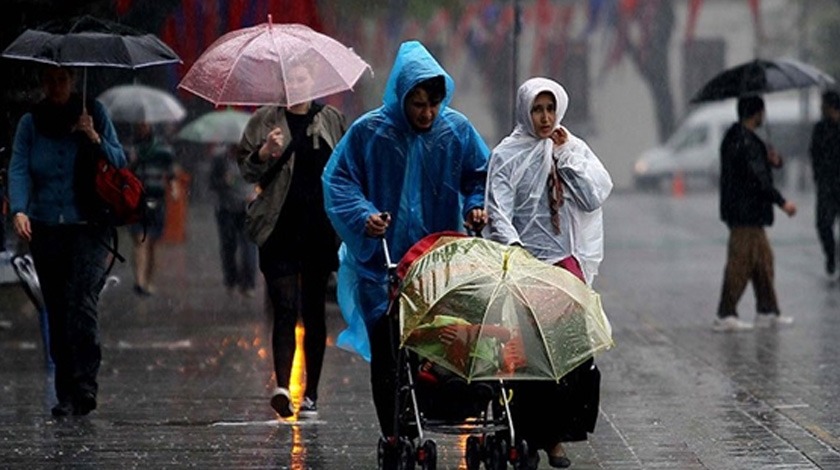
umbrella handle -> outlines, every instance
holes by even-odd
[[[86,105],[87,83],[87,67],[83,67],[83,71],[82,100],[82,112],[83,114],[87,114]]]

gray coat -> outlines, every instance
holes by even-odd
[[[264,106],[256,111],[246,126],[239,146],[237,158],[240,170],[245,180],[250,183],[258,183],[261,177],[276,160],[271,158],[263,163],[254,155],[262,146],[268,133],[275,127],[280,127],[286,136],[290,135],[284,108],[276,106]],[[249,204],[246,219],[246,229],[250,238],[261,247],[273,230],[283,206],[292,180],[295,157],[294,152],[288,161],[276,176],[263,188],[257,187],[257,197]],[[335,108],[327,105],[322,108],[314,117],[312,123],[307,130],[307,137],[313,138],[313,147],[318,148],[321,137],[332,150],[346,131],[346,123],[343,114]]]

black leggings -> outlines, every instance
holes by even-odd
[[[272,344],[274,366],[278,387],[288,388],[296,345],[295,330],[300,312],[305,332],[303,345],[304,351],[306,374],[305,396],[317,401],[318,395],[318,388],[326,344],[325,299],[329,271],[305,270],[301,273],[278,277],[266,280],[267,291],[274,315],[273,321]]]

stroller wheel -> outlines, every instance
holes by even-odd
[[[481,462],[481,446],[480,439],[476,436],[468,436],[466,443],[465,457],[467,470],[479,470]]]
[[[384,437],[380,437],[378,442],[377,451],[377,462],[379,470],[391,470],[397,468],[397,454],[395,445]]]
[[[379,470],[410,470],[414,469],[414,447],[411,441],[404,437],[399,438],[399,440],[380,437],[377,449],[377,461]]]
[[[431,440],[425,440],[418,451],[418,461],[422,470],[436,470],[437,458],[437,449],[435,441]]]
[[[510,446],[506,438],[502,437],[502,438],[497,439],[496,443],[497,469],[503,470],[507,468],[507,463],[509,459],[510,450]]]
[[[485,469],[490,470],[501,470],[506,468],[507,457],[506,453],[502,453],[502,445],[496,435],[487,435],[484,440],[483,450]]]
[[[415,467],[415,458],[414,460],[415,449],[412,441],[404,437],[400,437],[398,445],[398,468],[400,470],[413,470]]]
[[[511,452],[510,460],[516,470],[530,470],[529,461],[529,448],[527,442],[522,439],[514,448]]]

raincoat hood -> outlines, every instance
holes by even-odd
[[[555,81],[544,78],[538,77],[527,80],[519,88],[517,94],[516,119],[516,126],[512,135],[522,135],[526,134],[536,138],[536,134],[531,117],[531,108],[536,98],[540,93],[547,92],[551,93],[554,97],[556,106],[556,120],[553,127],[558,127],[563,118],[568,107],[569,101],[568,95],[563,87]]]
[[[451,101],[455,88],[454,82],[451,77],[421,43],[417,41],[407,41],[402,44],[398,51],[384,91],[383,102],[384,111],[395,125],[403,130],[412,129],[404,111],[404,101],[408,93],[420,82],[438,76],[444,76],[446,94],[440,106],[441,113]],[[438,124],[438,118],[433,126]]]

